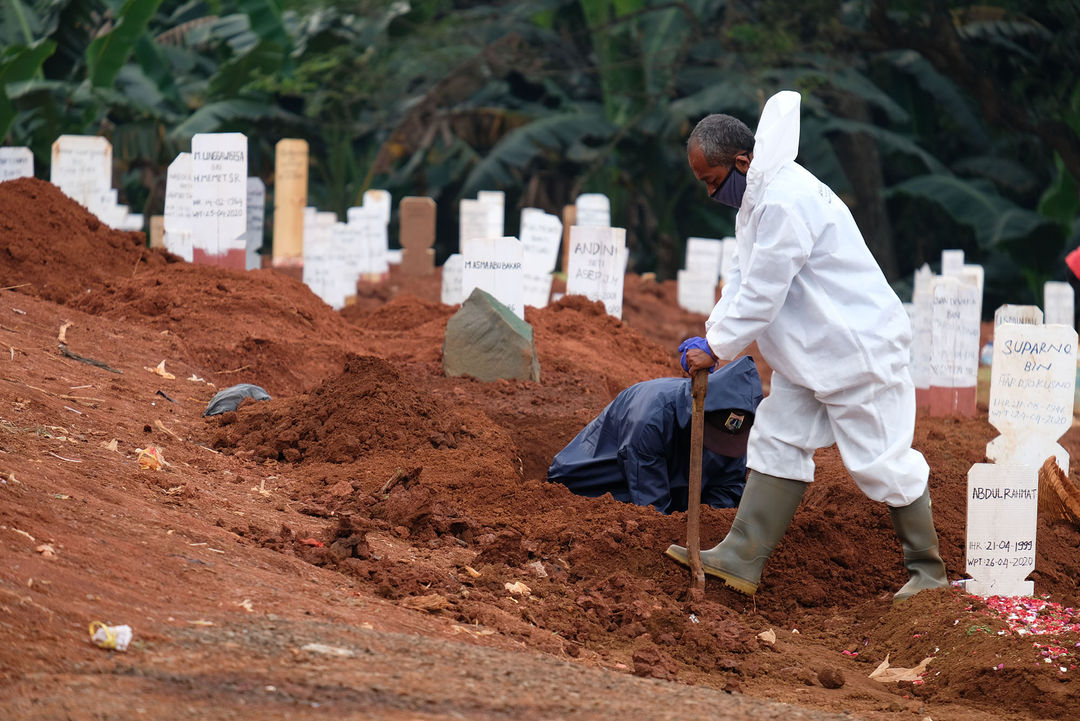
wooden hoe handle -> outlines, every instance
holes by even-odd
[[[693,402],[691,428],[687,526],[687,548],[689,565],[691,572],[691,597],[698,598],[703,596],[705,585],[704,572],[700,556],[700,545],[699,524],[702,483],[702,454],[705,398],[708,382],[708,370],[699,370],[694,373],[691,384],[691,393]]]

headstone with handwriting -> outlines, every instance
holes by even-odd
[[[1043,311],[1037,306],[1004,304],[995,311],[994,322],[995,329],[1005,323],[1021,325],[1043,325]]]
[[[247,230],[247,137],[241,133],[200,133],[192,136],[192,202],[193,262],[239,269],[245,269],[245,234]]]
[[[1038,500],[1038,466],[986,464],[973,465],[968,474],[967,504],[966,571],[972,578],[966,585],[967,592],[982,596],[1029,596],[1033,594],[1033,583],[1025,579],[1034,570],[1035,562]]]
[[[441,303],[448,306],[459,305],[463,302],[465,297],[462,289],[463,257],[456,253],[450,255],[443,264],[441,276]]]
[[[106,138],[100,136],[62,135],[52,145],[50,172],[50,181],[67,195],[87,208],[98,205],[101,194],[106,192],[111,188],[112,168],[112,145]]]
[[[569,267],[567,275],[567,295],[583,295],[591,300],[603,302],[608,314],[621,319],[622,307],[623,285],[628,254],[625,239],[625,229],[595,226],[574,226],[571,231]]]
[[[514,237],[476,239],[470,241],[462,255],[462,293],[467,298],[476,287],[488,293],[505,306],[519,318],[524,319],[523,284],[523,249],[520,241]]]
[[[552,285],[552,275],[558,260],[559,250],[563,234],[563,226],[558,217],[535,208],[524,208],[521,215],[520,233],[523,250],[523,267],[524,301],[525,305],[541,308],[548,304]]]
[[[1001,464],[1041,466],[1048,457],[1055,456],[1065,475],[1069,470],[1069,455],[1058,443],[1058,439],[1072,427],[1077,355],[1077,333],[1071,328],[1060,325],[1022,325],[1007,323],[996,327],[989,404],[989,422],[1002,434],[988,444],[986,454],[989,459]]]
[[[192,224],[192,166],[190,153],[180,153],[170,165],[167,172],[166,193],[164,205],[164,243],[167,250],[189,262],[193,259]]]
[[[974,415],[979,354],[981,297],[977,286],[954,276],[944,276],[932,279],[931,291],[933,305],[930,361],[930,413],[935,416]]]
[[[297,275],[304,258],[304,214],[307,202],[309,147],[305,139],[281,139],[275,147],[274,208],[272,254],[272,266]]]
[[[34,177],[34,158],[31,150],[27,147],[5,146],[0,148],[0,182],[25,177]]]

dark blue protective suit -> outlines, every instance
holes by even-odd
[[[549,469],[548,481],[563,483],[576,494],[595,498],[609,492],[618,500],[643,505],[652,505],[664,513],[687,510],[692,404],[689,378],[660,378],[639,383],[624,390],[555,457]],[[704,410],[741,409],[754,412],[762,398],[762,387],[753,359],[743,356],[710,375]],[[745,456],[731,458],[702,449],[702,502],[713,507],[725,508],[737,506],[745,481]]]

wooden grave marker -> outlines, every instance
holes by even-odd
[[[567,295],[583,295],[591,300],[603,302],[607,313],[621,319],[622,308],[623,284],[628,253],[625,242],[625,229],[608,227],[575,225],[571,229],[569,268],[567,276]]]
[[[576,216],[575,225],[586,227],[611,227],[610,200],[606,195],[599,193],[587,193],[578,196],[575,203],[576,209]]]
[[[1026,305],[1016,305],[1004,304],[995,311],[994,320],[995,334],[998,327],[1006,323],[1021,325],[1043,325],[1043,312],[1038,306]]]
[[[436,203],[431,197],[404,197],[399,204],[400,230],[399,240],[402,247],[402,258],[401,269],[404,274],[415,276],[426,276],[434,273],[435,263],[435,252],[434,248],[436,228]]]
[[[1049,281],[1044,284],[1044,316],[1046,324],[1058,324],[1074,327],[1075,297],[1072,287],[1068,282]]]
[[[482,190],[477,193],[477,200],[486,207],[486,230],[483,238],[500,238],[504,236],[505,218],[505,193],[501,191]]]
[[[931,379],[930,365],[931,349],[933,337],[933,296],[931,292],[932,282],[935,276],[929,266],[925,264],[915,272],[912,300],[913,307],[912,336],[910,355],[912,380],[916,390],[916,408],[929,408]]]
[[[986,464],[973,465],[968,474],[967,503],[966,572],[973,578],[966,583],[967,592],[982,596],[1030,596],[1034,593],[1033,582],[1024,579],[1034,570],[1035,561],[1038,497],[1038,466]]]
[[[304,261],[304,216],[307,198],[309,171],[309,147],[307,141],[302,139],[281,139],[275,146],[274,203],[272,247],[272,266],[298,278],[302,276],[300,269]]]
[[[450,306],[459,305],[464,303],[463,284],[463,258],[461,254],[456,253],[450,255],[443,264],[441,278],[441,304]]]
[[[106,138],[100,136],[62,135],[52,145],[50,172],[50,181],[69,197],[95,213],[99,210],[101,196],[111,188],[112,166],[112,145]]]
[[[153,249],[164,249],[164,215],[153,215],[150,217],[149,230],[149,247]]]
[[[718,279],[721,274],[723,263],[724,241],[719,239],[691,237],[686,242],[684,265],[685,270],[700,275],[714,275]]]
[[[549,302],[552,283],[552,277],[558,258],[563,235],[563,226],[558,217],[535,208],[524,208],[521,214],[520,233],[523,250],[523,287],[525,305],[540,308],[545,307]]]

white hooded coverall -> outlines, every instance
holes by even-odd
[[[909,370],[910,323],[906,314],[870,252],[846,205],[825,185],[795,162],[799,140],[800,94],[784,90],[769,99],[760,118],[744,196],[737,216],[735,270],[706,324],[706,340],[719,359],[732,359],[755,339],[762,355],[773,369],[770,393],[759,406],[748,444],[747,466],[759,472],[807,483],[814,479],[813,450],[836,443],[846,467],[867,497],[895,507],[906,506],[923,495],[930,471],[921,453],[911,448],[915,417],[914,389]]]

